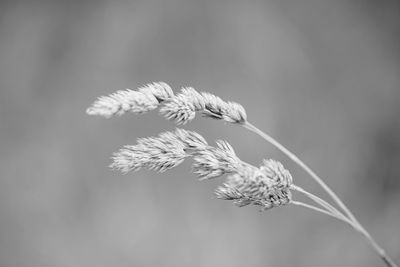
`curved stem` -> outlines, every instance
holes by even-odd
[[[276,140],[253,125],[249,122],[245,122],[242,126],[257,134],[277,148],[285,154],[297,164],[302,168],[322,187],[331,197],[338,205],[347,215],[351,220],[358,224],[358,222],[355,217],[352,213],[345,205],[340,199],[319,176],[293,153]]]
[[[392,260],[388,254],[386,254],[385,250],[379,246],[369,233],[360,225],[360,228],[358,229],[360,232],[366,239],[374,249],[379,255],[384,262],[385,262],[387,266],[392,267],[398,267],[398,265]]]
[[[355,227],[354,223],[347,218],[340,216],[337,215],[328,211],[314,206],[309,204],[298,201],[292,201],[289,203],[300,206],[316,211],[327,215],[335,218],[342,221],[347,223],[354,228]]]
[[[259,135],[268,142],[277,148],[285,154],[292,160],[302,168],[324,189],[337,204],[346,214],[349,217],[345,219],[349,223],[366,238],[369,243],[380,256],[385,263],[390,267],[398,267],[394,262],[386,253],[376,242],[365,229],[358,221],[352,213],[340,199],[319,176],[293,153],[276,140],[256,127],[250,123],[246,121],[242,126],[251,131]],[[293,204],[299,205],[316,210],[318,211],[337,218],[337,214],[333,214],[325,210],[300,202],[293,201]],[[339,219],[343,221],[344,217]]]
[[[347,223],[357,231],[361,233],[366,239],[370,245],[371,245],[388,267],[397,267],[396,263],[389,257],[386,253],[376,242],[371,236],[363,227],[359,227],[359,225],[354,223],[354,222],[345,217],[314,206],[298,201],[292,201],[289,203],[300,206],[319,212],[335,218],[342,221]]]
[[[327,202],[319,197],[311,193],[296,185],[291,185],[291,189],[301,193],[303,194],[329,211],[337,215],[345,218],[348,219],[344,214],[337,210],[337,209]]]

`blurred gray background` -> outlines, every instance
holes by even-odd
[[[153,81],[166,81],[177,91],[183,86],[191,86],[245,105],[250,121],[275,137],[300,156],[333,188],[387,252],[400,263],[400,57],[399,42],[400,5],[398,1],[323,1],[319,0],[223,1],[168,0],[151,1],[17,1],[0,1],[0,267],[97,266],[385,266],[361,236],[342,223],[308,210],[289,206],[259,213],[256,208],[248,207],[240,209],[227,202],[214,199],[213,191],[223,180],[199,182],[190,171],[190,161],[164,174],[145,171],[123,175],[108,169],[111,154],[125,144],[134,144],[138,137],[151,136],[176,127],[155,112],[141,116],[131,114],[111,119],[87,116],[84,111],[97,97],[125,88],[134,88]],[[293,173],[296,183],[324,197],[328,198],[302,170],[259,137],[241,128],[198,117],[184,128],[198,131],[211,142],[220,138],[228,140],[242,159],[257,165],[265,158],[279,159]]]

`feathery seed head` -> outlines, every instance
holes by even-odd
[[[217,188],[216,193],[217,198],[227,200],[234,200],[234,204],[241,207],[251,204],[260,206],[265,210],[274,207],[284,205],[289,203],[291,199],[291,193],[288,186],[278,183],[282,180],[276,178],[276,176],[271,176],[271,173],[267,172],[264,170],[255,167],[244,173],[236,173],[228,177],[225,183],[221,186]],[[274,175],[278,175],[279,177],[283,177],[283,173],[274,173]],[[277,169],[279,172],[283,170],[287,172],[283,167]],[[274,161],[273,164],[275,166],[281,164]]]
[[[194,119],[196,110],[194,105],[186,95],[181,93],[176,96],[172,98],[161,107],[160,112],[163,115],[169,120],[175,120],[177,124],[185,124],[193,119]]]
[[[227,102],[226,108],[224,116],[224,120],[225,120],[232,123],[239,123],[239,124],[243,123],[247,121],[247,115],[243,106],[235,102]]]
[[[212,94],[204,92],[200,93],[191,87],[182,88],[180,93],[175,96],[170,86],[163,82],[157,82],[155,83],[150,83],[142,87],[135,91],[130,89],[120,90],[107,96],[101,96],[88,108],[86,112],[91,115],[100,115],[108,118],[114,115],[121,115],[127,112],[140,113],[144,113],[156,109],[160,104],[164,105],[160,108],[160,113],[170,120],[175,120],[177,124],[184,124],[194,119],[196,112],[201,112],[203,116],[226,121],[232,123],[243,123],[248,119],[244,108],[240,104],[233,102],[227,102]]]
[[[135,171],[141,169],[149,160],[148,154],[144,153],[138,146],[126,146],[118,151],[114,153],[112,158],[114,162],[109,166],[112,168],[120,171],[125,174],[131,171]]]
[[[138,91],[146,95],[152,96],[156,98],[159,103],[171,98],[175,95],[174,94],[170,86],[167,84],[163,82],[153,82],[155,83],[150,83],[138,89]]]
[[[127,112],[140,113],[144,113],[156,109],[161,102],[174,96],[172,90],[167,84],[160,82],[146,85],[147,86],[141,88],[137,91],[129,89],[117,91],[107,96],[101,96],[85,111],[90,115],[99,115],[108,118],[112,117],[114,115],[122,115]]]
[[[279,162],[271,159],[267,160],[264,159],[262,165],[260,166],[260,170],[261,172],[278,186],[282,188],[289,188],[293,183],[293,179],[289,171],[285,169],[283,165]]]
[[[143,113],[156,108],[158,104],[158,102],[155,97],[151,97],[140,92],[129,89],[124,90],[120,90],[108,96],[102,96],[97,99],[86,111],[89,115],[99,115],[108,118],[114,115],[121,115],[129,111],[136,113]]]
[[[184,124],[195,118],[195,112],[201,112],[203,116],[226,121],[232,123],[244,123],[247,119],[246,113],[244,109],[240,104],[233,102],[226,102],[217,96],[205,92],[199,93],[194,88],[189,87],[185,88],[182,88],[180,93],[176,96],[172,98],[161,108],[160,112],[169,120],[174,120],[179,124]]]
[[[189,155],[184,152],[185,145],[176,138],[171,132],[164,132],[157,137],[139,138],[136,145],[130,146],[126,146],[114,154],[113,159],[113,163],[109,166],[124,173],[138,170],[144,167],[158,171],[163,172],[176,166],[183,162],[183,160]]]
[[[202,94],[205,104],[205,108],[203,111],[203,116],[208,117],[215,119],[221,119],[231,123],[239,123],[239,124],[243,123],[247,120],[247,116],[244,108],[240,104],[233,102],[226,102],[217,96],[212,94],[203,92]]]
[[[201,94],[193,88],[191,87],[181,88],[181,94],[185,97],[188,102],[188,104],[194,107],[195,111],[200,111],[205,109],[205,101]]]
[[[243,165],[241,161],[236,155],[232,147],[225,141],[219,140],[217,143],[217,147],[209,147],[205,149],[199,150],[194,153],[194,162],[193,168],[195,172],[200,178],[200,180],[214,178],[218,177],[227,173],[233,173],[239,171],[242,165]]]
[[[149,169],[153,169],[157,171],[162,172],[178,165],[187,157],[191,155],[191,150],[198,151],[205,149],[209,147],[206,141],[202,136],[195,132],[185,130],[177,128],[174,132],[166,132],[160,133],[158,137],[139,138],[136,145],[127,145],[113,155],[113,162],[110,166],[115,169],[119,170],[124,173],[138,170],[144,167]]]
[[[186,148],[187,149],[198,150],[207,149],[205,148],[209,146],[207,142],[201,135],[195,132],[177,128],[175,132],[176,137],[182,142],[183,142]]]

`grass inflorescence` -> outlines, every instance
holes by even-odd
[[[256,127],[248,121],[245,109],[239,103],[223,100],[219,97],[207,92],[199,92],[191,87],[183,87],[177,95],[170,86],[163,82],[154,82],[134,90],[129,89],[117,91],[107,96],[100,96],[87,110],[88,115],[98,115],[108,118],[129,112],[141,114],[157,109],[166,119],[175,121],[179,125],[183,125],[194,119],[198,112],[205,117],[220,120],[241,126],[257,134],[280,150],[309,174],[328,194],[338,207],[307,191],[295,184],[289,171],[278,161],[271,159],[266,159],[257,167],[241,160],[228,142],[223,140],[217,140],[215,146],[210,145],[199,133],[178,128],[174,131],[164,132],[155,137],[139,138],[136,145],[127,145],[113,154],[111,167],[125,174],[129,172],[145,168],[163,172],[175,167],[188,158],[193,158],[193,170],[200,180],[212,179],[227,175],[224,183],[215,190],[216,198],[231,201],[236,205],[240,207],[251,205],[259,206],[263,210],[290,204],[305,207],[330,216],[345,222],[362,234],[383,260],[387,266],[393,267],[397,266],[358,221],[353,214],[334,192],[317,174],[293,153],[273,138]],[[293,198],[292,192],[301,193],[313,202],[311,204],[299,201]]]

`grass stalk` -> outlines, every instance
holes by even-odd
[[[342,216],[340,216],[327,210],[311,205],[300,201],[291,201],[291,204],[304,207],[310,209],[324,214],[335,218],[339,220],[347,223],[351,226],[354,227],[354,223],[347,218]]]
[[[311,193],[296,185],[291,185],[291,189],[298,192],[303,194],[307,197],[323,207],[327,210],[334,214],[335,214],[341,217],[347,218],[346,216],[330,204],[324,200],[317,196]]]
[[[322,188],[347,215],[347,219],[345,219],[338,214],[329,212],[332,207],[331,205],[311,194],[307,192],[307,196],[311,197],[315,201],[317,200],[319,204],[323,203],[319,201],[325,202],[323,206],[327,204],[331,207],[325,206],[329,211],[318,208],[307,204],[302,202],[294,201],[290,202],[293,204],[305,207],[331,216],[348,223],[357,231],[361,233],[372,247],[378,254],[388,267],[399,267],[386,253],[377,243],[363,226],[359,222],[353,214],[342,201],[326,183],[309,167],[293,153],[275,139],[269,135],[262,131],[252,124],[247,121],[241,125],[243,125],[243,127],[255,133],[277,148],[308,173]],[[306,192],[304,189],[302,193]]]

